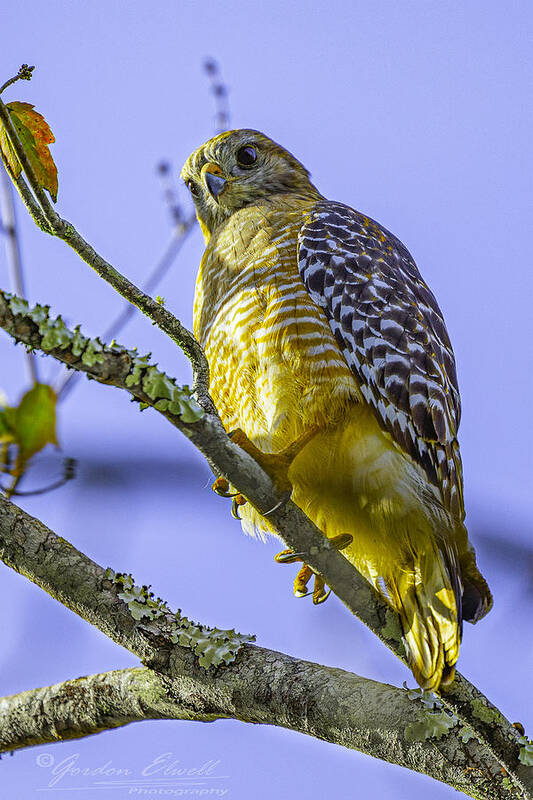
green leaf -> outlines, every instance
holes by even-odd
[[[6,406],[0,407],[0,443],[7,444],[11,443],[15,441],[15,425],[16,409]]]
[[[57,444],[56,431],[56,396],[51,387],[46,384],[37,384],[24,395],[14,415],[15,438],[19,448],[17,463],[18,469],[23,468],[26,462],[36,453],[43,449],[47,443]]]

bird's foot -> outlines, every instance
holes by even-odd
[[[292,486],[288,477],[288,471],[292,462],[298,454],[318,431],[316,426],[305,433],[283,450],[277,453],[265,453],[256,446],[240,428],[235,429],[229,435],[233,442],[250,455],[263,469],[270,477],[279,493],[285,497],[271,511],[265,512],[265,516],[271,513],[290,497]],[[245,497],[240,493],[230,491],[230,485],[226,478],[219,476],[212,485],[212,489],[220,496],[233,499],[231,512],[233,517],[239,521],[240,517],[238,509],[247,502]]]
[[[246,503],[246,498],[240,493],[230,491],[230,485],[226,478],[219,476],[211,486],[212,490],[220,496],[223,497],[232,499],[232,505],[231,510],[232,516],[239,521],[241,518],[238,511],[238,508]]]
[[[295,458],[308,443],[319,431],[318,426],[313,426],[283,450],[276,453],[265,453],[256,446],[240,428],[235,429],[229,435],[233,442],[246,452],[258,463],[271,479],[279,493],[292,491],[292,485],[288,477],[288,471]]]
[[[299,598],[308,596],[312,593],[313,604],[317,605],[324,602],[330,596],[331,590],[325,591],[325,583],[323,579],[316,571],[303,561],[304,557],[304,553],[296,553],[290,549],[286,549],[275,556],[276,563],[285,564],[299,562],[303,563],[294,581],[294,595]],[[353,537],[349,534],[341,534],[329,539],[330,544],[334,549],[341,550],[348,546],[353,541]],[[307,586],[310,580],[314,575],[314,587],[312,592],[308,591]]]

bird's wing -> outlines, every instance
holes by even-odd
[[[316,204],[300,232],[298,246],[298,264],[301,277],[314,302],[324,310],[343,355],[358,381],[362,395],[373,408],[380,423],[398,446],[423,468],[431,483],[440,488],[444,505],[458,518],[464,517],[462,493],[462,468],[456,435],[460,418],[460,400],[453,352],[440,309],[435,298],[423,280],[409,252],[396,237],[369,218],[340,203],[325,201]]]

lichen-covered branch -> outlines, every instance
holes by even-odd
[[[169,636],[166,615],[137,619],[109,571],[102,568],[38,521],[0,497],[0,557],[92,624],[142,659],[149,668],[124,670],[86,677],[0,699],[0,751],[41,743],[75,738],[144,719],[192,719],[204,721],[226,718],[285,727],[428,774],[471,796],[488,800],[517,796],[491,752],[455,719],[445,714],[447,725],[426,738],[413,736],[413,719],[427,731],[427,720],[436,717],[416,694],[336,669],[305,662],[274,651],[243,644],[232,661],[222,667],[203,669],[190,646],[175,644]]]
[[[187,392],[149,363],[147,357],[139,358],[136,353],[116,346],[106,346],[97,340],[86,339],[79,330],[69,331],[60,318],[50,319],[47,308],[29,309],[26,303],[0,291],[0,325],[14,338],[27,346],[44,351],[61,361],[97,380],[126,390],[139,401],[156,409],[195,444],[218,473],[225,476],[262,514],[268,513],[271,524],[286,544],[294,550],[305,554],[305,561],[320,573],[349,610],[358,617],[401,659],[406,660],[395,615],[387,608],[367,582],[329,542],[295,504],[278,494],[270,479],[256,462],[227,436],[217,415],[206,410],[200,413],[194,401]],[[533,798],[533,769],[519,765],[519,734],[486,697],[459,674],[441,701],[464,723],[470,726],[509,774],[520,776],[523,792],[527,788]],[[53,585],[46,590],[53,593]]]

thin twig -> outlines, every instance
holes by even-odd
[[[212,58],[208,58],[204,63],[204,70],[210,80],[211,86],[211,91],[215,99],[215,133],[219,134],[230,129],[230,116],[228,96],[228,88],[222,79],[220,69],[217,61]]]
[[[0,205],[0,214],[5,235],[5,244],[6,258],[11,278],[11,282],[15,292],[21,297],[26,299],[27,295],[23,270],[17,226],[16,214],[10,180],[5,170],[1,170]],[[39,380],[38,367],[35,355],[32,351],[26,350],[26,361],[31,382],[36,384]]]
[[[13,84],[19,80],[31,80],[32,73],[35,68],[34,66],[30,66],[24,63],[20,68],[18,74],[6,81],[0,88],[0,94],[2,94],[6,88]]]
[[[144,292],[151,294],[168,271],[172,265],[188,234],[193,229],[197,217],[193,215],[174,229],[172,236],[163,254],[146,281],[141,287]],[[115,339],[134,315],[137,309],[129,302],[124,304],[123,309],[105,331],[102,338],[106,341]],[[69,372],[57,386],[56,391],[58,400],[64,400],[79,380],[80,372]]]
[[[162,189],[163,199],[168,211],[173,226],[183,224],[185,217],[184,211],[176,192],[176,185],[172,178],[172,168],[170,163],[165,160],[161,160],[157,167],[157,173]]]
[[[20,196],[34,221],[39,228],[49,235],[53,235],[53,231],[49,224],[42,213],[40,208],[26,183],[21,175],[15,178],[3,154],[0,150],[0,155],[6,171],[11,178]]]

